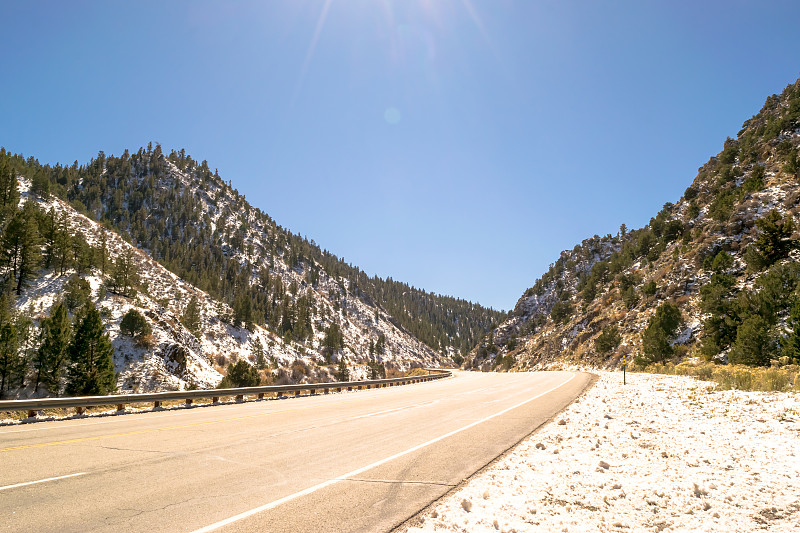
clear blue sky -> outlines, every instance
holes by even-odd
[[[665,202],[677,200],[703,163],[772,95],[800,76],[800,2],[694,1],[375,0],[173,1],[164,2],[0,2],[0,145],[44,162],[85,162],[102,150],[110,155],[158,141],[165,150],[181,148],[208,164],[284,227],[304,235],[367,272],[507,310],[563,250],[594,234],[616,233],[622,222],[633,228],[646,224]]]

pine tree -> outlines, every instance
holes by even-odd
[[[53,220],[48,224],[49,235],[46,235],[46,245],[47,255],[46,266],[58,269],[60,275],[64,274],[70,265],[72,244],[72,240],[71,233],[68,221],[64,212],[57,217],[53,214],[49,215]]]
[[[745,253],[745,258],[751,270],[758,271],[770,266],[779,260],[787,257],[790,251],[797,246],[797,241],[790,239],[795,228],[791,213],[784,219],[777,210],[773,209],[763,217],[757,220],[756,225],[762,231],[755,243],[748,248]]]
[[[132,249],[128,248],[114,263],[109,287],[112,292],[131,298],[136,295],[136,288],[140,283],[137,265],[134,258],[134,253]]]
[[[616,325],[611,325],[604,328],[601,334],[595,341],[595,349],[602,354],[606,354],[616,349],[619,345],[621,341],[621,336]]]
[[[345,382],[350,380],[349,370],[346,363],[344,356],[340,356],[339,360],[336,374],[335,374],[337,381],[341,382]]]
[[[649,320],[648,325],[642,335],[642,347],[643,353],[642,358],[644,363],[662,362],[672,355],[674,351],[671,342],[674,338],[682,319],[681,313],[677,306],[669,302],[665,302],[657,308],[655,315]]]
[[[384,333],[380,333],[374,347],[375,353],[383,355],[386,350],[386,337]]]
[[[182,316],[182,321],[186,328],[196,336],[201,336],[201,319],[199,302],[196,294],[192,294]]]
[[[741,364],[753,366],[768,366],[772,357],[776,352],[776,343],[770,332],[769,324],[760,315],[752,315],[744,320],[742,324],[737,328],[736,340],[732,345],[729,354],[729,362],[733,364]]]
[[[41,321],[42,341],[34,357],[33,365],[36,372],[35,387],[37,391],[40,384],[44,384],[51,392],[58,392],[61,377],[68,354],[68,348],[72,338],[72,329],[65,303],[61,300],[53,308],[50,316]]]
[[[9,300],[7,295],[3,294],[0,298],[0,395],[6,390],[10,383],[12,375],[18,364],[17,358],[18,346],[16,329],[14,323]]]
[[[37,209],[32,201],[25,203],[24,207],[13,216],[5,230],[2,241],[4,257],[16,283],[15,291],[17,295],[21,294],[23,288],[35,273],[41,263],[42,257],[41,245],[42,241],[38,230]]]
[[[17,362],[12,373],[12,385],[17,385],[21,387],[25,387],[27,378],[35,356],[37,339],[38,336],[31,317],[24,311],[15,312],[14,321],[14,325],[16,330],[18,347]]]
[[[2,224],[16,213],[20,196],[15,172],[9,163],[8,159],[4,151],[0,157],[0,224]]]
[[[65,393],[72,395],[106,395],[115,390],[116,377],[113,360],[113,349],[109,336],[105,333],[99,312],[93,303],[89,302],[85,307],[75,329],[75,334],[68,348],[69,361],[68,380]]]
[[[251,350],[253,355],[255,358],[255,365],[259,370],[263,370],[267,368],[267,363],[265,355],[265,351],[262,343],[259,337],[255,337],[253,341],[251,342],[252,346]]]
[[[99,264],[101,271],[102,275],[106,275],[108,256],[108,245],[107,232],[101,228],[100,233],[99,260]]]
[[[76,234],[70,238],[71,252],[71,261],[78,275],[82,275],[88,271],[94,262],[94,250],[81,234]],[[135,285],[139,284],[138,275],[135,279]]]
[[[234,301],[234,325],[237,327],[243,327],[252,332],[254,330],[253,313],[252,301],[247,294],[243,294]]]
[[[333,322],[326,328],[324,337],[322,343],[322,348],[323,355],[327,363],[330,363],[332,354],[337,351],[343,349],[344,345],[342,332],[338,323]]]
[[[785,339],[784,344],[783,355],[788,356],[794,365],[800,363],[800,297],[794,301],[786,324],[793,330]]]

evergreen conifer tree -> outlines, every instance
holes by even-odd
[[[255,337],[251,344],[252,344],[252,353],[255,358],[255,365],[257,369],[262,370],[267,369],[267,364],[264,347],[259,337]]]
[[[337,370],[335,375],[338,382],[344,382],[349,381],[350,378],[349,374],[349,370],[346,363],[344,355],[339,358]]]
[[[182,321],[187,329],[189,329],[195,336],[199,336],[201,333],[201,319],[199,302],[196,294],[193,294],[189,300],[182,317]]]
[[[616,325],[611,325],[603,328],[601,335],[595,340],[595,347],[600,354],[605,354],[609,353],[617,348],[621,341],[621,336]]]
[[[133,250],[129,248],[121,255],[120,255],[114,263],[109,287],[112,292],[128,297],[132,297],[136,295],[136,288],[140,283],[139,279],[138,268],[135,261]]]
[[[14,324],[8,295],[4,294],[0,298],[0,395],[7,389],[10,383],[12,375],[18,364],[17,358],[18,346],[16,329]]]
[[[763,217],[757,220],[756,225],[762,231],[755,243],[746,249],[745,258],[751,270],[758,271],[770,266],[779,260],[785,258],[793,248],[797,246],[797,242],[791,239],[794,228],[794,223],[791,213],[784,219],[777,210],[773,209]]]
[[[4,223],[12,217],[17,211],[20,196],[15,172],[11,166],[5,151],[0,156],[0,224]]]
[[[671,342],[674,338],[682,319],[681,313],[678,307],[670,302],[665,302],[657,308],[655,315],[649,320],[648,325],[642,335],[642,339],[643,359],[645,363],[662,362],[673,354],[673,349]]]
[[[93,303],[89,302],[84,308],[75,330],[74,336],[68,348],[69,363],[66,393],[73,395],[106,395],[115,390],[116,375],[114,370],[113,355],[113,349],[109,336],[105,333],[99,312]]]
[[[789,318],[786,323],[792,330],[785,340],[784,345],[783,355],[788,356],[794,365],[800,363],[800,299],[796,299],[791,308]]]
[[[32,320],[29,314],[21,310],[15,313],[14,320],[14,326],[16,331],[18,347],[17,362],[12,373],[12,386],[17,385],[21,387],[25,387],[27,378],[35,356],[37,340],[38,336]]]
[[[25,202],[24,208],[14,214],[4,232],[2,242],[4,257],[16,283],[15,291],[19,295],[24,287],[39,267],[42,257],[41,247],[42,241],[39,233],[36,208],[33,202]]]
[[[771,357],[775,354],[776,344],[770,332],[769,324],[759,315],[752,315],[744,320],[742,324],[737,328],[736,341],[732,344],[729,356],[729,362],[733,364],[741,364],[753,366],[769,366]]]
[[[50,392],[58,392],[61,377],[68,355],[68,348],[72,338],[72,329],[65,303],[61,300],[53,308],[50,316],[41,321],[42,341],[34,357],[33,365],[36,372],[35,385],[37,391],[40,384],[44,384]]]
[[[106,231],[101,229],[100,232],[99,260],[98,260],[101,272],[104,276],[106,275],[108,256],[108,242],[107,235]]]

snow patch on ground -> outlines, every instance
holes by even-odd
[[[425,515],[421,526],[406,530],[415,533],[443,532],[522,531],[800,531],[800,394],[714,390],[714,385],[693,378],[629,373],[627,386],[623,386],[620,372],[599,372],[599,382],[561,414],[500,461],[444,499]]]

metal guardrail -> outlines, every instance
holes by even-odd
[[[126,405],[152,402],[155,409],[160,408],[163,401],[183,400],[188,407],[197,398],[211,398],[213,403],[217,403],[221,397],[235,397],[237,401],[244,401],[246,396],[257,396],[259,400],[272,393],[277,397],[292,394],[299,397],[304,390],[313,395],[320,391],[327,395],[332,389],[339,393],[343,390],[356,390],[405,385],[449,377],[453,374],[447,370],[434,374],[399,378],[346,382],[312,383],[293,385],[280,385],[219,389],[192,390],[151,393],[98,396],[49,398],[0,401],[0,411],[28,411],[28,417],[33,418],[38,410],[48,408],[75,408],[78,414],[84,414],[86,407],[116,405],[118,411],[124,411]]]

